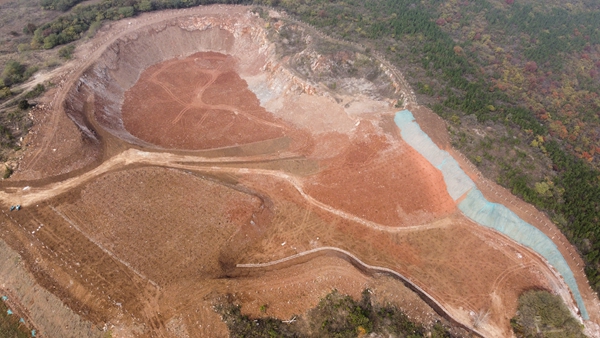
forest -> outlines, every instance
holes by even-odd
[[[67,12],[50,22],[28,24],[23,31],[31,35],[31,48],[50,49],[93,35],[104,21],[134,16],[143,12],[216,3],[265,5],[274,6],[336,37],[356,42],[383,54],[405,74],[417,93],[419,100],[448,121],[454,145],[467,155],[487,175],[548,214],[580,252],[586,264],[586,273],[593,288],[600,293],[600,30],[600,2],[588,0],[563,1],[513,0],[375,0],[370,1],[344,0],[105,0],[85,6],[74,0],[42,0],[41,7]],[[506,131],[478,139],[466,122],[473,120],[482,128]],[[4,78],[11,82],[26,71],[19,67],[15,72],[9,71]]]

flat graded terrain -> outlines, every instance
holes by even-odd
[[[272,11],[270,17],[277,25],[267,26],[263,18],[242,6],[202,6],[191,9],[151,13],[108,25],[75,51],[75,59],[59,72],[56,89],[48,92],[43,105],[33,112],[36,123],[26,142],[30,145],[13,177],[1,183],[0,256],[16,262],[1,267],[0,282],[42,337],[93,337],[109,333],[114,337],[226,337],[229,331],[213,307],[231,299],[242,306],[243,314],[289,319],[306,312],[333,289],[358,297],[368,287],[377,301],[394,303],[419,323],[454,322],[474,336],[505,337],[512,335],[510,320],[515,314],[520,293],[541,288],[560,295],[576,316],[578,307],[561,276],[540,255],[497,232],[480,225],[463,215],[448,191],[442,172],[405,141],[393,120],[399,98],[438,147],[450,152],[489,200],[506,205],[537,228],[541,214],[535,210],[522,214],[518,199],[506,193],[501,200],[449,144],[445,124],[429,110],[418,105],[400,73],[356,47],[342,44],[344,60],[360,59],[375,74],[372,81],[339,74],[339,91],[321,81],[335,71],[322,66],[339,57],[320,50],[308,29]],[[558,242],[576,279],[590,317],[584,324],[591,331],[600,320],[600,310],[568,243]],[[276,44],[281,27],[296,30],[301,50],[281,56]],[[69,323],[41,319],[59,307]],[[18,287],[25,279],[39,291],[23,294]],[[9,211],[17,203],[22,210]]]
[[[144,71],[139,81],[127,92],[123,106],[123,121],[126,129],[133,135],[150,143],[166,148],[189,149],[209,149],[256,142],[283,137],[287,126],[281,121],[276,121],[260,104],[254,93],[249,90],[245,81],[241,79],[234,69],[235,64],[232,57],[218,53],[195,53],[182,60],[174,59],[153,66]]]

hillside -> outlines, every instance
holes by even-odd
[[[294,308],[307,310],[334,285],[350,295],[367,286],[383,291],[379,273],[387,270],[425,290],[419,297],[442,304],[435,312],[487,336],[505,336],[516,322],[519,330],[533,327],[524,319],[509,323],[522,292],[533,289],[552,290],[567,303],[566,311],[587,320],[586,307],[596,322],[597,299],[586,282],[600,292],[600,29],[600,6],[591,1],[424,1],[416,3],[407,0],[347,1],[202,1],[112,0],[84,2],[43,0],[35,23],[10,21],[11,33],[2,52],[1,144],[7,172],[0,197],[4,203],[21,203],[26,210],[1,216],[9,227],[0,236],[14,250],[19,250],[38,283],[52,289],[68,307],[99,327],[126,313],[125,329],[135,331],[137,323],[149,324],[144,332],[168,332],[215,320],[214,295],[234,292],[234,303],[241,303],[253,318],[267,301],[276,318],[288,318]],[[520,225],[512,236],[479,215],[483,205],[503,214],[507,223],[526,223],[545,243],[531,236],[522,242]],[[351,276],[345,281],[319,284],[317,294],[309,292],[322,276],[311,272],[318,259],[331,259],[329,267]],[[206,3],[237,2],[253,6],[201,6],[187,10],[146,13],[165,9],[190,7]],[[286,269],[302,276],[295,291],[286,290]],[[204,302],[204,312],[190,320],[193,299]],[[262,288],[269,273],[277,277],[277,291]],[[585,271],[578,255],[548,219],[555,223],[584,259]],[[17,12],[35,3],[8,2]],[[193,298],[180,292],[198,281]],[[298,303],[289,307],[281,303],[281,294]],[[414,125],[419,134],[404,134]],[[509,240],[481,225],[503,232]],[[522,202],[532,203],[546,216]]]
[[[422,2],[381,0],[365,3],[358,1],[268,1],[237,1],[243,3],[275,5],[335,36],[362,44],[372,51],[379,51],[400,68],[417,92],[419,101],[430,106],[435,112],[449,121],[453,144],[466,154],[489,177],[510,189],[525,200],[546,211],[585,257],[591,283],[600,291],[600,194],[600,97],[600,32],[597,24],[600,20],[600,5],[593,1],[515,1],[511,0],[447,1],[426,1]],[[73,41],[96,30],[103,20],[127,17],[144,11],[193,6],[198,2],[153,1],[125,2],[121,0],[108,0],[96,4],[75,6],[66,16],[36,27],[30,47],[45,49]],[[74,3],[52,2],[44,1],[45,8],[70,8]],[[8,146],[14,146],[14,137],[4,128]]]
[[[553,220],[579,249],[586,260],[588,277],[596,290],[600,292],[600,174],[598,170],[600,162],[600,30],[600,4],[592,1],[559,2],[535,1],[425,1],[418,4],[411,1],[382,1],[358,2],[307,1],[303,2],[281,1],[277,4],[322,30],[382,52],[404,72],[412,86],[417,90],[419,102],[426,103],[437,113],[449,121],[453,144],[466,154],[489,177],[507,187],[525,200],[548,212]]]

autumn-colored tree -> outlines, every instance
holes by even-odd
[[[533,72],[537,71],[538,67],[536,62],[532,61],[530,61],[525,64],[525,70],[529,72]]]

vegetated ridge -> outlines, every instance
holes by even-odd
[[[390,304],[381,304],[372,298],[370,289],[365,289],[360,300],[356,301],[351,296],[340,294],[336,289],[327,295],[312,309],[304,316],[294,316],[289,320],[285,321],[268,317],[268,304],[261,305],[262,318],[252,318],[241,313],[241,307],[234,303],[233,297],[229,295],[214,307],[226,323],[232,337],[360,337],[370,334],[398,337],[429,337],[438,338],[465,337],[470,335],[466,332],[438,321],[429,327],[414,322],[398,308]]]

